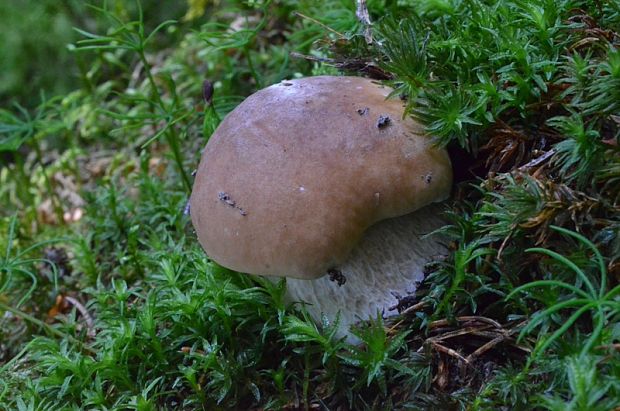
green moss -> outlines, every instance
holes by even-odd
[[[373,42],[368,44],[353,1],[280,1],[185,3],[166,9],[151,3],[106,2],[102,10],[85,10],[82,5],[37,3],[24,13],[14,1],[0,6],[6,45],[2,50],[2,100],[22,102],[25,107],[7,105],[0,113],[0,281],[0,408],[10,409],[321,409],[610,409],[619,406],[620,359],[616,348],[620,337],[620,308],[617,301],[620,262],[619,43],[620,7],[614,2],[532,0],[368,1]],[[314,324],[301,307],[284,304],[284,285],[231,272],[204,257],[184,212],[191,171],[197,165],[201,149],[217,122],[253,91],[286,78],[325,73],[372,75],[389,83],[407,104],[407,113],[422,122],[429,133],[450,150],[458,179],[444,229],[450,251],[427,267],[427,276],[415,295],[416,309],[389,323],[378,317],[354,331],[363,343],[355,347],[335,337],[338,324]],[[213,105],[206,108],[201,96],[204,79],[214,84]],[[182,17],[190,6],[202,10],[192,22],[161,22]],[[69,41],[77,55],[64,54]]]

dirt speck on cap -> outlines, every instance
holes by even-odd
[[[247,216],[247,212],[236,204],[236,203],[231,197],[228,193],[221,191],[219,192],[218,193],[218,199],[223,202],[229,206],[238,210],[242,216]]]
[[[390,117],[386,115],[380,115],[377,121],[377,128],[381,129],[385,128],[390,125],[391,121]]]

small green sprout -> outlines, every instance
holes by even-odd
[[[542,287],[561,289],[569,292],[548,307],[536,313],[521,331],[520,338],[530,333],[537,327],[549,320],[551,316],[565,309],[577,309],[558,329],[548,336],[542,336],[531,357],[535,358],[543,353],[559,338],[570,329],[581,316],[587,313],[591,313],[593,320],[593,329],[581,350],[582,355],[590,352],[599,340],[604,329],[612,317],[616,315],[619,308],[619,303],[615,298],[620,292],[620,284],[607,292],[607,268],[600,252],[593,243],[581,234],[556,226],[551,226],[553,230],[573,238],[592,251],[598,270],[598,278],[590,278],[585,271],[566,257],[554,251],[543,248],[530,248],[525,252],[536,252],[550,257],[574,273],[576,277],[575,285],[559,280],[538,280],[516,287],[506,298],[507,300],[531,289]]]

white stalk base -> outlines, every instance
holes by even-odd
[[[447,251],[439,235],[421,238],[425,235],[446,224],[439,216],[442,209],[442,204],[432,204],[413,213],[401,217],[385,220],[373,226],[366,232],[359,245],[355,248],[346,264],[338,268],[346,278],[346,282],[341,287],[327,275],[315,280],[287,279],[287,297],[289,302],[305,302],[307,311],[317,322],[321,323],[321,316],[325,315],[330,322],[334,321],[340,311],[340,336],[346,336],[350,342],[356,342],[357,338],[350,333],[349,329],[351,325],[377,316],[377,312],[381,312],[384,318],[398,314],[396,310],[389,310],[399,302],[393,293],[403,297],[414,292],[418,284],[424,277],[423,271],[424,265]]]

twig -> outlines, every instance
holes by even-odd
[[[426,301],[422,301],[404,310],[400,315],[403,315],[408,314],[412,312],[416,312],[426,305]]]
[[[299,58],[304,59],[310,61],[326,63],[334,64],[337,63],[336,60],[329,58],[319,57],[308,55],[303,54],[296,52],[290,52],[289,55],[294,58]]]
[[[364,73],[371,79],[384,80],[392,79],[393,76],[376,65],[372,62],[361,59],[357,59],[339,60],[306,55],[295,52],[290,52],[290,56],[294,58],[301,58],[309,61],[325,63],[343,71],[352,71]]]
[[[497,260],[501,262],[501,256],[506,246],[508,241],[511,237],[513,234],[515,228],[513,227],[507,236],[505,237],[500,246],[497,253]]]
[[[399,313],[400,316],[404,316],[404,315],[412,312],[416,312],[426,304],[426,302],[425,301],[421,301],[414,305],[409,307],[401,312],[402,313]],[[397,322],[388,329],[387,329],[386,333],[389,335],[402,324],[404,323],[404,320],[400,320]]]
[[[466,363],[467,364],[469,364],[469,361],[459,353],[456,351],[450,348],[444,346],[436,342],[431,340],[430,343],[437,351],[440,351],[457,358]]]
[[[468,356],[467,359],[468,361],[472,361],[477,357],[481,355],[501,342],[505,340],[510,337],[507,335],[500,335],[481,346]]]
[[[92,317],[89,313],[87,309],[76,299],[72,297],[68,296],[64,296],[64,299],[71,304],[76,307],[76,308],[80,313],[84,319],[87,327],[87,335],[93,339],[96,335],[94,327],[94,322]]]
[[[484,330],[478,327],[466,327],[468,328],[463,328],[456,330],[444,333],[435,337],[431,337],[428,339],[436,342],[468,334],[474,334],[483,335],[479,332]],[[490,325],[486,325],[481,328],[488,328]],[[495,337],[496,333],[492,336]]]
[[[557,150],[554,148],[546,152],[542,155],[532,160],[524,165],[519,167],[517,170],[522,171],[527,168],[531,168],[536,166],[545,161],[556,153]]]
[[[502,326],[498,322],[489,318],[480,316],[462,316],[454,318],[458,322],[462,322],[475,321],[484,322],[492,325],[496,328],[502,329]],[[429,329],[436,328],[450,324],[446,318],[442,320],[438,320],[433,322],[429,324]]]
[[[475,330],[471,332],[471,335],[483,337],[487,338],[492,339],[496,338],[498,335],[502,335],[506,334],[504,329],[491,331],[486,331],[485,329],[489,327],[488,325]]]
[[[613,349],[619,351],[620,351],[620,343],[612,343],[614,344],[604,345],[600,345],[595,347],[595,349],[599,350],[603,350],[608,349],[606,350]]]
[[[185,354],[189,354],[192,353],[192,349],[193,348],[188,346],[184,346],[178,351]],[[197,349],[193,351],[194,354],[204,355],[206,354],[205,351],[198,349]]]
[[[358,19],[364,27],[364,36],[367,44],[372,44],[373,40],[371,28],[372,23],[371,23],[369,14],[366,2],[366,0],[356,0],[357,6],[356,11],[356,15]]]
[[[344,39],[344,35],[321,22],[311,17],[310,17],[298,12],[294,12],[294,15],[298,16],[302,18],[310,21],[318,25]]]

